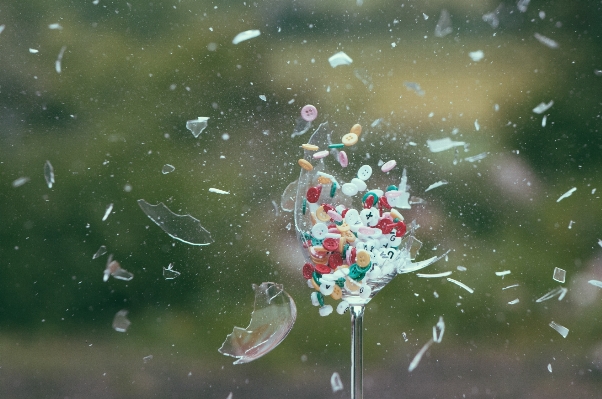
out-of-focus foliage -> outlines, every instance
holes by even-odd
[[[348,373],[348,317],[319,318],[301,274],[302,258],[293,237],[292,216],[275,207],[284,188],[298,176],[299,147],[308,136],[290,138],[301,107],[309,102],[318,108],[318,122],[327,120],[341,136],[355,123],[363,124],[367,140],[352,151],[354,156],[370,155],[370,161],[396,159],[400,170],[407,167],[412,193],[428,201],[404,215],[419,222],[424,258],[451,249],[448,260],[433,265],[431,272],[454,270],[454,277],[476,290],[473,295],[446,281],[400,276],[372,301],[366,313],[366,390],[375,396],[399,393],[398,378],[415,397],[452,397],[489,392],[500,397],[535,397],[554,359],[554,376],[567,384],[557,393],[581,398],[599,392],[602,357],[599,341],[601,292],[586,280],[602,279],[600,219],[601,167],[602,12],[597,2],[531,2],[523,14],[514,2],[366,1],[246,1],[13,1],[0,5],[0,193],[0,340],[0,378],[22,382],[5,389],[3,397],[45,397],[49,385],[57,397],[78,396],[77,386],[90,386],[88,397],[164,397],[175,388],[163,380],[172,378],[182,397],[226,397],[230,390],[254,397],[327,395],[332,370]],[[252,309],[252,283],[279,282],[297,300],[297,326],[279,348],[241,371],[216,352],[231,327],[245,324]],[[172,211],[197,217],[216,241],[207,247],[192,247],[172,239],[146,217],[135,201],[142,198],[153,204],[164,202]],[[448,328],[444,339],[412,376],[438,389],[409,384],[406,367],[442,314]],[[91,259],[102,244],[135,279],[101,281],[107,256]],[[552,280],[554,266],[567,270],[567,298],[537,304],[535,300],[560,284]],[[425,140],[449,137],[468,143],[468,147],[431,154]],[[433,35],[442,7],[450,11],[454,32],[442,38]],[[110,329],[114,314],[126,308],[132,325],[124,335]],[[186,120],[209,116],[209,127],[196,139],[185,127]],[[350,66],[330,67],[328,57],[342,50],[354,60]],[[47,159],[54,167],[56,184],[48,190],[42,172]],[[233,45],[235,34],[259,28],[261,36]],[[533,108],[552,99],[545,126]],[[173,261],[181,276],[165,281],[161,270]],[[289,384],[261,384],[268,368]],[[494,30],[481,16],[498,8],[499,26]],[[571,329],[565,340],[547,325],[553,320]],[[535,39],[535,32],[553,39],[560,46],[550,49]],[[498,378],[478,376],[479,362],[485,370],[503,369]],[[522,370],[524,380],[507,389],[513,369]],[[475,386],[456,384],[455,367]],[[450,184],[425,193],[427,186],[444,178]],[[406,89],[405,82],[418,82],[425,95]],[[142,357],[153,352],[155,361],[141,371]],[[482,49],[485,59],[474,63],[467,54]],[[23,175],[31,181],[16,189],[11,183]],[[122,375],[98,379],[114,366]],[[555,200],[574,186],[575,194],[559,202]],[[60,74],[54,63],[65,45]],[[68,366],[58,366],[49,359],[63,356]],[[166,162],[176,167],[169,175],[160,172]],[[115,205],[106,222],[101,220],[109,203]],[[482,153],[487,157],[473,163],[464,159]],[[208,192],[211,187],[231,192],[230,196]],[[580,375],[575,392],[569,388],[574,375]],[[503,279],[494,272],[511,270]]]

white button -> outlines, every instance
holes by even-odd
[[[318,297],[319,293],[315,291],[311,293],[311,301],[313,306],[320,306],[318,299]]]
[[[353,178],[351,181],[351,183],[355,185],[359,191],[365,191],[367,188],[367,184],[362,180],[358,178]]]
[[[379,215],[379,211],[375,208],[371,208],[369,209],[363,209],[360,214],[361,221],[362,221],[364,225],[372,227],[378,224]]]
[[[337,313],[341,315],[345,313],[349,308],[349,303],[346,301],[341,301],[338,305],[336,311],[337,309]]]
[[[317,223],[312,227],[311,231],[311,235],[312,233],[313,237],[319,240],[324,239],[328,233],[328,227],[326,224],[322,223]]]
[[[343,193],[344,194],[348,196],[352,196],[357,194],[359,189],[358,188],[355,184],[351,183],[344,183],[341,189]]]
[[[370,178],[372,174],[372,168],[368,165],[363,165],[358,171],[358,175],[357,173],[358,178],[365,181],[366,180]]]
[[[320,286],[320,292],[325,296],[331,295],[334,289],[334,283],[332,282],[328,282],[322,281],[321,285]]]
[[[362,285],[359,291],[360,295],[361,298],[365,299],[369,298],[372,291],[372,289],[367,285]]]
[[[331,314],[333,310],[333,309],[331,305],[325,305],[319,309],[319,314],[322,316],[327,316]]]
[[[358,212],[356,209],[351,209],[346,212],[346,213],[344,218],[346,222],[350,227],[351,228],[358,228],[362,225],[362,221]]]

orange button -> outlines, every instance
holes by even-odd
[[[304,159],[299,159],[298,162],[299,165],[304,169],[308,171],[314,170],[312,164],[308,161]]]
[[[371,259],[370,253],[368,251],[364,250],[358,250],[356,256],[356,261],[357,265],[363,268],[363,267],[367,267],[370,263]]]
[[[362,130],[362,126],[359,124],[354,124],[350,130],[351,133],[355,133],[357,136],[361,135]]]

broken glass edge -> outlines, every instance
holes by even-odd
[[[173,212],[164,204],[161,202],[156,205],[150,204],[143,199],[139,199],[137,202],[144,213],[158,226],[171,237],[187,244],[199,246],[209,245],[214,242],[209,231],[208,231],[201,225],[199,220],[189,215],[180,215]],[[165,223],[176,224],[181,222],[191,226],[177,226],[176,230],[184,228],[196,228],[198,237],[194,237],[194,234],[189,238],[183,237],[190,233],[182,234],[171,230],[176,226],[166,226]]]

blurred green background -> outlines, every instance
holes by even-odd
[[[27,1],[6,0],[0,4],[0,265],[0,398],[227,398],[324,398],[349,396],[349,316],[319,317],[300,271],[303,261],[290,225],[293,215],[277,208],[283,191],[298,175],[299,147],[311,134],[290,138],[302,106],[311,102],[319,109],[318,123],[326,121],[342,136],[355,123],[363,124],[366,140],[355,153],[370,153],[372,161],[397,159],[397,176],[407,167],[412,194],[428,201],[405,215],[421,224],[422,260],[450,249],[449,258],[430,267],[427,272],[453,271],[452,277],[475,289],[472,295],[445,280],[400,275],[368,305],[365,322],[365,398],[538,398],[597,398],[602,387],[601,290],[586,282],[602,278],[601,217],[602,9],[599,1],[532,1],[522,13],[515,2],[326,0],[268,1]],[[249,364],[236,366],[217,350],[233,326],[247,326],[253,306],[252,283],[281,282],[296,301],[299,317],[289,337],[271,353]],[[140,198],[198,218],[216,242],[197,248],[172,239],[146,217],[135,202]],[[101,281],[107,256],[91,259],[101,245],[135,276],[132,281]],[[431,347],[414,373],[406,371],[411,360],[428,339],[440,315],[447,326],[442,343]],[[538,303],[534,301],[560,284],[551,279],[555,266],[567,271],[567,297]],[[430,152],[425,140],[448,137],[468,143],[458,151]],[[442,9],[449,10],[454,32],[441,38],[433,34]],[[111,329],[112,318],[121,308],[129,311],[130,328],[123,334]],[[185,127],[187,120],[210,116],[208,128],[196,139]],[[342,50],[354,60],[351,65],[332,68],[327,59]],[[49,190],[42,174],[46,159],[53,164],[57,183]],[[235,34],[259,28],[261,36],[233,45]],[[332,394],[330,375],[340,372],[346,390]],[[165,281],[161,270],[172,262],[180,277]],[[552,320],[571,330],[565,339],[548,326]],[[534,37],[535,32],[557,41],[558,48],[547,47]],[[531,112],[539,103],[555,101],[542,116]],[[482,16],[493,11],[500,23],[495,29]],[[405,82],[419,83],[425,95],[407,89]],[[449,184],[425,193],[426,187],[442,179]],[[473,62],[468,53],[482,49],[485,58]],[[176,166],[173,174],[160,173],[166,163]],[[464,159],[484,152],[487,156],[473,163]],[[557,198],[575,186],[573,195],[557,203]],[[103,222],[105,207],[113,203],[113,213]],[[210,187],[226,190],[230,195],[211,194]],[[29,177],[28,183],[14,188],[14,180]],[[54,65],[65,46],[59,74]],[[504,278],[494,272],[511,270]]]

